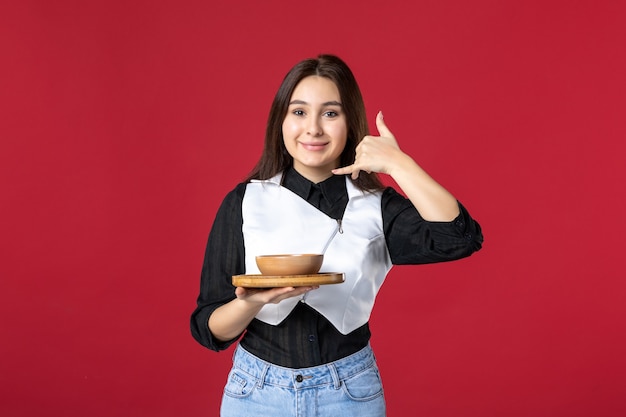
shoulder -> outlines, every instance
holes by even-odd
[[[382,192],[382,198],[381,196],[383,206],[391,204],[394,205],[404,206],[408,205],[412,205],[410,201],[404,195],[400,194],[397,190],[392,187],[388,186]]]
[[[395,199],[400,198],[404,199],[404,197],[393,188],[394,187],[388,186],[381,190],[383,199]]]
[[[243,182],[236,185],[234,189],[227,193],[222,202],[220,209],[220,211],[225,211],[236,210],[238,207],[240,210],[243,199],[246,190],[247,182]]]

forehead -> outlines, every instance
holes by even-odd
[[[299,100],[311,103],[333,101],[340,101],[340,96],[338,88],[334,82],[328,78],[317,76],[309,76],[302,79],[296,86],[292,94],[291,100]]]

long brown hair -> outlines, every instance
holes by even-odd
[[[269,114],[266,128],[264,148],[260,159],[249,175],[247,181],[254,179],[268,179],[292,166],[293,158],[289,154],[284,144],[282,130],[282,124],[287,113],[290,99],[294,90],[300,81],[309,76],[318,76],[330,79],[337,86],[345,113],[348,131],[346,145],[340,157],[340,166],[352,165],[355,158],[355,150],[358,144],[369,132],[363,99],[354,75],[347,65],[339,58],[333,55],[320,55],[316,58],[306,59],[298,63],[287,73],[274,98]],[[382,189],[383,185],[375,173],[368,174],[362,171],[354,182],[357,187],[363,190],[373,190]]]

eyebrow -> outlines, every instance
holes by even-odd
[[[322,103],[322,106],[338,106],[342,107],[342,103],[341,103],[337,101],[330,101]],[[305,101],[301,100],[291,100],[293,101],[289,102],[289,105],[308,105],[310,104]]]

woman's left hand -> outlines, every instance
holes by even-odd
[[[353,180],[357,179],[360,171],[381,173],[389,175],[397,184],[426,221],[451,221],[459,215],[459,207],[455,197],[433,179],[407,154],[401,151],[394,136],[384,123],[382,112],[378,112],[376,123],[380,136],[366,136],[357,147],[355,160],[352,165],[332,170],[332,174],[341,175],[350,174]]]
[[[356,155],[354,163],[348,166],[332,170],[333,174],[340,175],[351,174],[352,179],[358,178],[360,171],[391,174],[391,170],[394,165],[394,160],[403,155],[392,132],[389,130],[384,122],[382,112],[379,112],[376,118],[376,125],[380,136],[375,136],[371,135],[365,136],[356,148]]]

